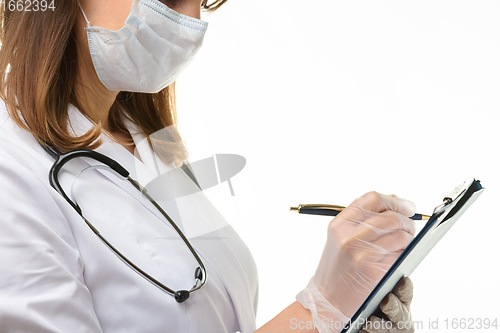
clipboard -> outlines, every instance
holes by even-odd
[[[405,276],[409,276],[432,249],[454,224],[459,218],[475,201],[484,190],[479,181],[474,179],[457,187],[453,191],[444,198],[443,203],[436,207],[431,217],[425,225],[394,263],[351,319],[344,327],[341,333],[358,333],[362,328],[367,319],[378,310],[378,306],[385,296],[392,291],[401,278]]]

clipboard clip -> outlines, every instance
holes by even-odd
[[[433,214],[435,214],[441,210],[443,210],[446,206],[450,204],[459,198],[470,186],[474,180],[467,182],[465,182],[455,187],[448,195],[444,197],[443,202],[443,203],[439,205],[434,209]]]

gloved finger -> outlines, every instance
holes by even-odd
[[[390,321],[396,324],[401,323],[401,326],[404,326],[404,324],[411,321],[411,313],[408,307],[403,304],[393,293],[389,293],[382,301],[379,305],[379,307],[384,314],[390,319]]]
[[[385,257],[380,261],[377,264],[378,267],[386,272],[387,272],[397,259],[403,252],[405,250],[400,250],[393,252],[387,253]]]
[[[371,228],[375,234],[379,234],[386,230],[403,230],[410,234],[415,235],[416,229],[415,221],[404,215],[388,210],[381,213],[366,212],[366,218],[362,221],[358,221],[357,229]]]
[[[358,265],[364,265],[369,264],[376,265],[390,257],[394,262],[399,255],[413,239],[413,236],[403,231],[397,231],[386,235],[373,242],[369,242],[359,239],[352,242],[345,250],[348,251],[350,256],[355,258]],[[397,252],[397,256],[393,254]]]
[[[387,210],[394,211],[409,217],[415,214],[416,208],[415,204],[407,200],[400,198],[382,194],[374,191],[366,194],[359,198],[354,201],[351,205],[357,206],[374,212],[383,212]]]
[[[413,296],[413,284],[411,280],[407,277],[405,275],[398,283],[393,290],[394,295],[398,297],[401,302],[406,306],[410,306]]]
[[[401,214],[390,211],[379,213],[375,213],[364,210],[360,208],[352,208],[347,218],[345,214],[342,219],[338,217],[331,221],[329,227],[329,234],[335,235],[338,240],[345,241],[351,239],[362,239],[366,241],[373,241],[393,230],[402,230],[412,235],[416,233],[415,221]],[[356,211],[360,213],[358,215]],[[362,214],[365,216],[360,216]]]
[[[387,251],[392,252],[399,251],[405,249],[410,243],[414,239],[413,235],[401,230],[399,230],[387,234],[374,241],[373,244],[379,246]]]
[[[373,289],[376,285],[382,278],[387,272],[404,250],[399,250],[401,251],[386,253],[384,257],[381,259],[375,256],[372,258],[367,258],[364,263],[364,267],[359,274],[363,275],[362,281],[369,281],[373,282],[368,285]]]
[[[391,231],[401,230],[413,235],[416,233],[415,221],[401,214],[390,211],[388,211],[381,213],[373,213],[364,221],[359,221],[358,225],[354,226],[353,232],[356,233],[355,237],[369,241],[372,241]]]

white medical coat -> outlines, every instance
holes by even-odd
[[[0,112],[0,332],[111,332],[156,333],[160,332],[215,333],[254,332],[257,300],[257,271],[250,252],[239,237],[201,192],[178,198],[172,192],[159,202],[185,233],[205,264],[208,277],[206,286],[181,304],[130,269],[103,244],[71,206],[48,183],[48,172],[54,161],[38,144],[32,135],[13,123],[1,102]],[[82,174],[75,184],[75,196],[84,214],[119,250],[123,250],[135,263],[174,290],[191,289],[197,263],[175,231],[143,197],[126,182],[105,171],[92,170]],[[140,159],[104,135],[105,143],[96,150],[116,160],[129,171],[132,177],[144,185],[158,176],[157,164],[163,173],[172,169],[155,156],[144,136],[132,122],[126,121],[126,125],[136,145]],[[60,174],[60,181],[68,196],[77,173],[88,166],[100,164],[90,159],[79,158],[68,163]],[[75,135],[83,134],[94,125],[71,104],[68,109],[69,121]],[[195,186],[186,174],[179,172],[169,177],[172,187]]]

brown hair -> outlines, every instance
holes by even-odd
[[[67,127],[68,117],[67,109],[70,102],[89,118],[79,102],[75,93],[75,83],[78,72],[78,59],[76,30],[79,12],[77,0],[58,0],[54,10],[37,11],[9,11],[8,6],[0,6],[0,96],[5,103],[11,119],[19,126],[33,134],[38,141],[50,143],[63,151],[78,149],[95,149],[101,145],[103,141],[99,137],[103,129],[100,122],[94,128],[80,137],[71,136]],[[110,110],[108,117],[109,130],[118,132],[127,131],[121,119],[121,108],[125,109],[130,117],[151,140],[154,148],[164,163],[178,165],[187,158],[187,152],[178,132],[172,129],[176,121],[174,83],[156,94],[120,92]],[[206,11],[214,11],[227,0],[215,0]],[[150,137],[149,135],[169,127],[168,135]]]

